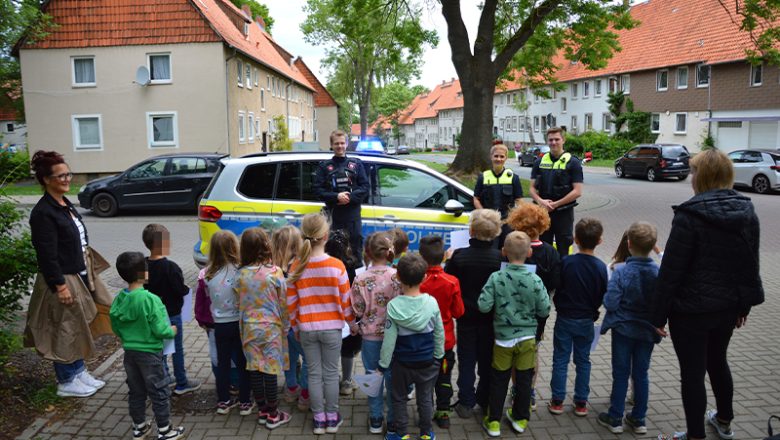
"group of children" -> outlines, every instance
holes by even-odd
[[[516,433],[524,432],[535,404],[536,355],[553,302],[557,312],[553,336],[552,395],[547,407],[551,414],[563,414],[568,363],[573,353],[576,370],[573,411],[578,417],[588,415],[590,352],[601,304],[607,311],[600,331],[612,330],[613,387],[609,411],[598,415],[598,422],[614,433],[622,432],[628,381],[632,378],[634,407],[624,421],[638,433],[644,433],[648,394],[648,368],[654,343],[660,340],[647,319],[659,267],[648,256],[656,245],[655,227],[639,221],[629,228],[611,266],[613,273],[609,282],[607,265],[593,255],[604,230],[597,219],[583,218],[574,227],[579,253],[560,259],[556,250],[538,238],[551,225],[547,211],[536,205],[520,202],[505,221],[513,229],[499,251],[493,243],[503,227],[499,212],[481,209],[471,212],[469,247],[445,252],[445,241],[437,235],[420,239],[419,253],[405,253],[408,238],[400,231],[377,232],[366,238],[363,256],[367,267],[355,275],[348,244],[339,231],[330,231],[327,218],[320,214],[305,215],[299,228],[284,225],[270,236],[261,228],[246,229],[239,238],[227,230],[218,231],[211,237],[208,266],[199,273],[195,302],[195,319],[209,334],[218,399],[217,414],[227,414],[237,406],[241,415],[257,414],[257,422],[271,430],[290,421],[290,415],[279,408],[279,398],[313,413],[313,434],[336,433],[343,422],[339,409],[340,365],[344,336],[358,337],[365,373],[381,375],[384,384],[378,395],[368,398],[370,434],[382,434],[386,422],[386,440],[409,438],[407,404],[413,387],[416,394],[420,439],[434,439],[433,420],[441,428],[448,428],[453,391],[452,370],[458,360],[458,401],[454,409],[460,417],[471,417],[476,404],[483,408],[482,426],[490,437],[499,437],[503,415]],[[110,310],[114,332],[123,340],[134,438],[144,438],[151,429],[144,412],[146,397],[152,400],[160,440],[181,438],[184,428],[169,426],[169,377],[162,352],[163,339],[177,337],[176,351],[182,362],[174,361],[177,393],[186,392],[201,386],[184,374],[181,348],[181,304],[170,306],[153,276],[170,243],[166,230],[161,225],[150,225],[143,238],[153,255],[147,260],[139,253],[125,252],[117,260],[117,270],[128,284]],[[286,383],[281,397],[278,391],[277,376],[284,372]],[[502,413],[511,379],[512,406]],[[186,290],[176,287],[174,297],[182,297]],[[151,293],[142,287],[147,278]]]

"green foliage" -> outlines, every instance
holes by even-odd
[[[22,336],[14,332],[4,329],[0,329],[0,371],[8,360],[11,354],[23,348]]]
[[[579,135],[566,134],[565,149],[569,152],[582,158],[587,151],[591,151],[594,158],[605,159],[614,159],[625,153],[630,148],[636,144],[620,137],[612,137],[607,133],[599,131],[589,131]]]
[[[714,139],[710,133],[706,133],[708,134],[704,135],[701,144],[700,149],[703,151],[716,148]]]
[[[618,131],[613,137],[627,140],[635,144],[642,143],[654,143],[658,135],[651,132],[651,113],[636,110],[632,100],[629,98],[625,100],[626,112],[619,114],[615,121],[616,126],[620,124],[621,128],[624,124],[628,129],[624,131]]]
[[[240,8],[244,5],[248,5],[252,14],[253,18],[256,17],[261,16],[265,23],[265,27],[266,31],[270,34],[274,23],[274,19],[270,15],[269,9],[266,5],[255,0],[230,0],[236,7]]]
[[[5,152],[0,152],[0,186],[10,183],[16,182],[30,177],[30,162],[29,153],[26,151],[20,151],[15,153]]]
[[[759,64],[764,61],[780,66],[780,28],[777,24],[780,19],[780,2],[776,0],[745,0],[736,2],[736,14],[741,17],[740,29],[749,33],[754,48],[746,49],[746,54],[750,63]],[[721,2],[721,4],[731,12],[729,3]]]
[[[285,116],[281,115],[278,115],[273,118],[275,128],[271,138],[271,151],[292,151],[292,141],[289,137],[288,127],[286,123]]]
[[[19,302],[29,292],[33,278],[37,271],[37,262],[29,231],[23,222],[25,215],[22,211],[15,208],[15,204],[3,198],[0,202],[0,322],[9,322],[14,319],[14,312],[22,309]]]
[[[461,132],[458,132],[455,137],[455,146],[458,147],[461,145]]]
[[[38,410],[44,410],[51,405],[61,402],[64,398],[57,396],[57,385],[53,383],[49,383],[41,388],[36,389],[29,397],[29,402],[32,407]]]
[[[621,117],[623,112],[623,105],[625,101],[625,97],[623,91],[618,91],[616,92],[609,92],[607,98],[608,106],[613,124],[614,124],[616,133],[621,132],[624,124],[625,124],[625,118]]]

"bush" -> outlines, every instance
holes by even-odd
[[[2,151],[0,154],[0,184],[6,184],[29,178],[31,173],[30,168],[30,158],[27,151],[20,151],[15,153],[11,153],[7,151]]]
[[[592,151],[594,159],[614,159],[624,154],[627,150],[635,145],[630,141],[625,139],[612,137],[606,132],[589,131],[579,135],[566,135],[565,150],[581,158],[583,157],[585,152]]]
[[[271,151],[292,151],[292,141],[289,137],[288,128],[283,115],[278,115],[273,118],[275,126],[275,130],[273,132],[271,142]]]
[[[32,284],[33,278],[37,271],[37,264],[35,252],[31,242],[30,232],[22,222],[24,215],[20,210],[16,209],[14,204],[6,200],[0,200],[0,322],[12,322],[16,317],[15,312],[21,310],[20,299],[27,295]]]

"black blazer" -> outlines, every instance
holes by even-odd
[[[83,253],[78,229],[71,217],[71,213],[81,221],[81,217],[70,201],[65,197],[66,206],[62,206],[49,194],[45,193],[31,212],[29,221],[31,228],[32,242],[36,252],[38,267],[50,289],[55,293],[57,285],[65,284],[64,274],[77,274],[87,270]]]

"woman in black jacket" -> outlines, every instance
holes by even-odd
[[[715,427],[721,439],[731,439],[734,435],[729,424],[733,418],[733,383],[727,360],[727,349],[733,330],[743,326],[752,306],[763,303],[764,293],[759,272],[759,221],[750,199],[733,190],[734,171],[731,162],[723,152],[713,149],[698,153],[690,162],[695,196],[676,207],[672,227],[660,268],[653,322],[659,334],[666,336],[664,327],[668,319],[671,337],[680,366],[682,399],[686,417],[687,431],[668,435],[659,435],[658,439],[702,439],[706,437],[704,427],[706,404],[705,371],[709,376],[717,407],[706,412],[706,420]]]
[[[36,252],[39,272],[35,281],[27,318],[26,345],[34,345],[37,351],[45,358],[53,361],[58,384],[57,394],[64,397],[88,397],[106,384],[91,376],[85,367],[83,359],[94,352],[94,345],[89,326],[97,315],[96,307],[88,286],[92,285],[88,276],[86,260],[87,250],[87,232],[80,216],[72,204],[64,195],[69,191],[72,174],[62,155],[53,151],[48,152],[38,151],[32,156],[31,167],[45,191],[43,196],[30,213],[30,219],[32,242]]]

